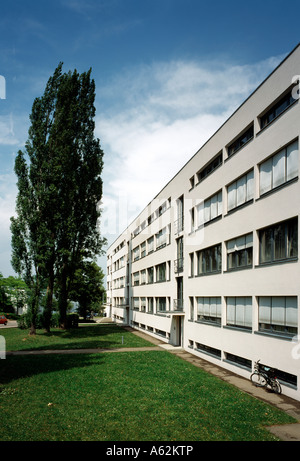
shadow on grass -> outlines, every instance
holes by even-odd
[[[1,385],[5,385],[11,382],[24,378],[29,378],[36,375],[70,370],[78,368],[85,368],[95,364],[100,365],[104,362],[104,358],[101,354],[97,354],[97,356],[88,354],[80,354],[70,355],[56,354],[47,356],[43,355],[31,356],[10,356],[1,361],[0,372],[0,394],[1,392]]]

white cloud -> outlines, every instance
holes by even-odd
[[[100,139],[105,153],[103,218],[107,217],[108,209],[112,209],[112,201],[118,202],[125,197],[129,208],[136,211],[134,215],[127,213],[129,219],[123,219],[117,233],[121,232],[193,155],[275,67],[281,61],[281,57],[269,59],[252,65],[241,66],[217,62],[198,63],[181,61],[166,63],[156,63],[151,66],[143,66],[128,70],[113,80],[108,86],[97,91],[100,100],[108,99],[111,103],[109,113],[98,115],[96,122],[96,132]]]

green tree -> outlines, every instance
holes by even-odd
[[[93,261],[82,261],[75,272],[70,297],[73,301],[77,301],[79,304],[79,314],[86,318],[87,313],[91,311],[95,305],[101,304],[105,290],[104,285],[103,287],[104,274],[101,268]]]
[[[30,281],[35,309],[32,310],[34,320],[42,285],[46,280],[47,290],[47,298],[44,316],[46,323],[46,329],[50,329],[50,322],[54,289],[56,285],[60,315],[60,326],[66,329],[66,317],[69,293],[75,271],[82,257],[82,253],[89,258],[101,253],[105,240],[101,238],[97,225],[100,214],[98,204],[102,196],[102,182],[103,154],[99,139],[94,139],[95,93],[95,84],[91,77],[91,70],[82,74],[75,72],[62,73],[61,62],[48,82],[44,94],[34,101],[30,118],[29,136],[25,148],[29,163],[27,168],[24,154],[20,151],[16,159],[15,171],[18,177],[17,218],[12,218],[12,229],[13,266],[17,273],[24,273],[26,284]]]

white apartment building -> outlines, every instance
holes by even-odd
[[[180,346],[191,353],[249,379],[255,360],[277,369],[284,394],[300,401],[300,315],[299,311],[300,291],[300,263],[298,255],[299,239],[298,224],[300,212],[299,149],[300,121],[299,88],[300,64],[300,43],[199,150],[115,241],[107,251],[107,312],[116,322],[130,325],[168,343]]]

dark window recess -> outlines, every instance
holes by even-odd
[[[260,264],[265,264],[288,259],[297,258],[298,254],[298,218],[293,218],[293,219],[276,224],[259,231],[260,255]]]
[[[260,125],[261,129],[262,129],[270,123],[290,106],[295,102],[295,100],[292,95],[291,91],[290,91],[284,96],[275,104],[261,117],[260,118]]]
[[[212,173],[218,166],[222,164],[223,157],[222,152],[216,156],[211,162],[197,173],[197,177],[198,183],[205,179],[208,175]]]
[[[253,138],[254,134],[254,130],[253,125],[249,128],[241,135],[231,144],[228,147],[228,156],[230,156],[232,155],[242,147],[249,141]]]

